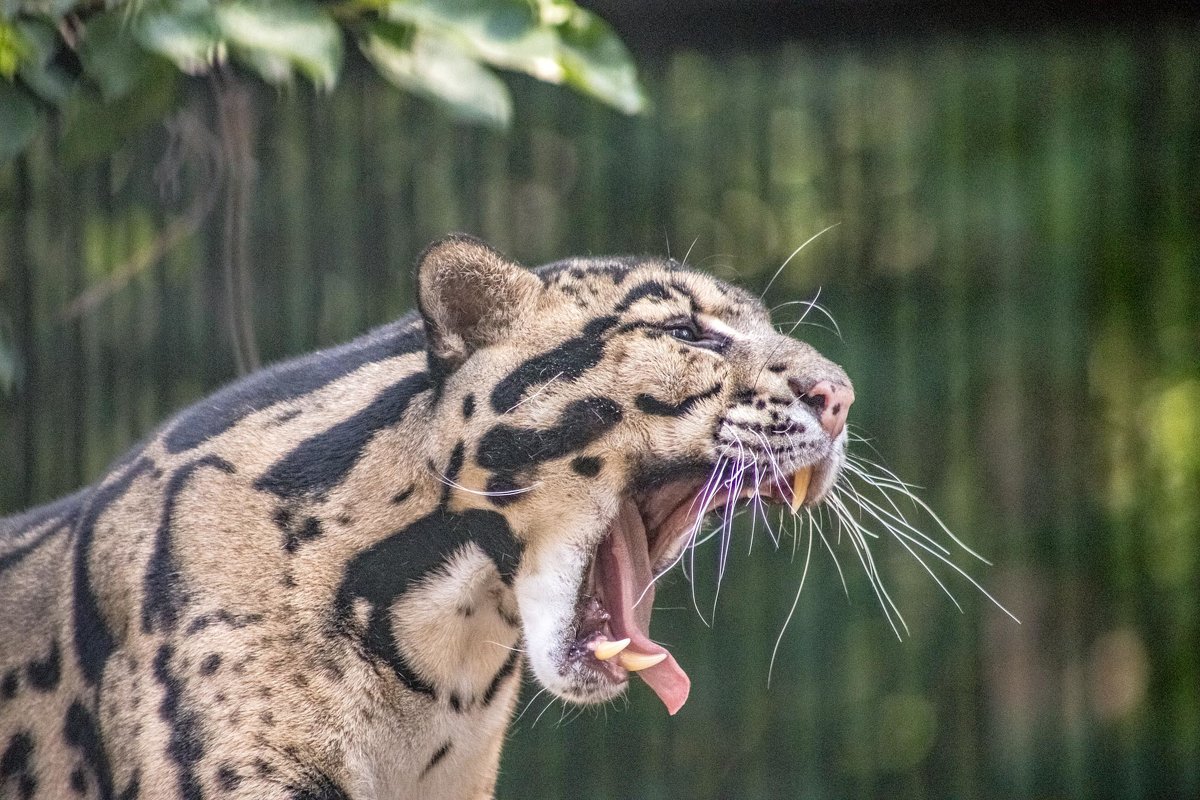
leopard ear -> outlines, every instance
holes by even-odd
[[[452,369],[460,364],[476,349],[499,340],[509,331],[513,322],[530,307],[541,288],[541,282],[533,273],[502,255],[481,240],[464,234],[452,234],[430,245],[420,257],[417,269],[417,302],[424,321],[431,363]]]

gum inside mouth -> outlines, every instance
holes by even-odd
[[[577,637],[570,651],[612,682],[623,682],[635,671],[658,696],[672,716],[684,705],[690,690],[690,679],[667,649],[648,638],[657,575],[671,567],[695,531],[701,518],[741,499],[757,495],[765,501],[787,505],[795,512],[806,502],[814,468],[810,466],[799,469],[788,482],[772,481],[740,488],[732,497],[728,490],[707,494],[696,484],[668,484],[641,497],[625,500],[597,551],[583,589],[577,621]]]

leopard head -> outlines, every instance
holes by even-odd
[[[602,702],[620,694],[634,671],[657,693],[672,714],[684,703],[690,680],[667,650],[648,638],[656,577],[675,565],[695,538],[705,517],[739,501],[783,504],[793,509],[822,503],[844,464],[847,435],[844,421],[855,396],[846,373],[807,344],[779,333],[756,296],[666,258],[577,258],[528,271],[476,239],[455,235],[428,248],[418,267],[418,296],[440,408],[461,410],[454,423],[430,434],[442,449],[461,448],[462,464],[455,481],[458,503],[503,513],[523,548],[513,585],[528,658],[538,681],[559,697],[579,702]]]

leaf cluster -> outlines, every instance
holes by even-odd
[[[508,126],[512,115],[511,95],[495,69],[518,71],[551,83],[567,85],[625,113],[639,113],[647,103],[628,52],[607,22],[567,0],[158,0],[5,0],[0,19],[0,163],[26,149],[49,114],[64,120],[63,156],[70,161],[86,161],[111,151],[131,132],[166,116],[177,101],[184,79],[232,67],[276,86],[303,78],[321,90],[333,90],[342,75],[347,52],[360,54],[394,85],[438,102],[463,119],[500,127]]]

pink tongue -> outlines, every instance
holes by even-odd
[[[662,662],[637,673],[659,697],[673,716],[686,702],[690,689],[690,679],[666,649],[648,639],[648,630],[654,597],[654,588],[648,550],[647,535],[639,513],[633,503],[625,502],[608,535],[599,547],[597,558],[597,578],[605,607],[611,616],[609,624],[615,639],[628,637],[631,641],[629,649],[648,655],[666,653],[666,658]]]

